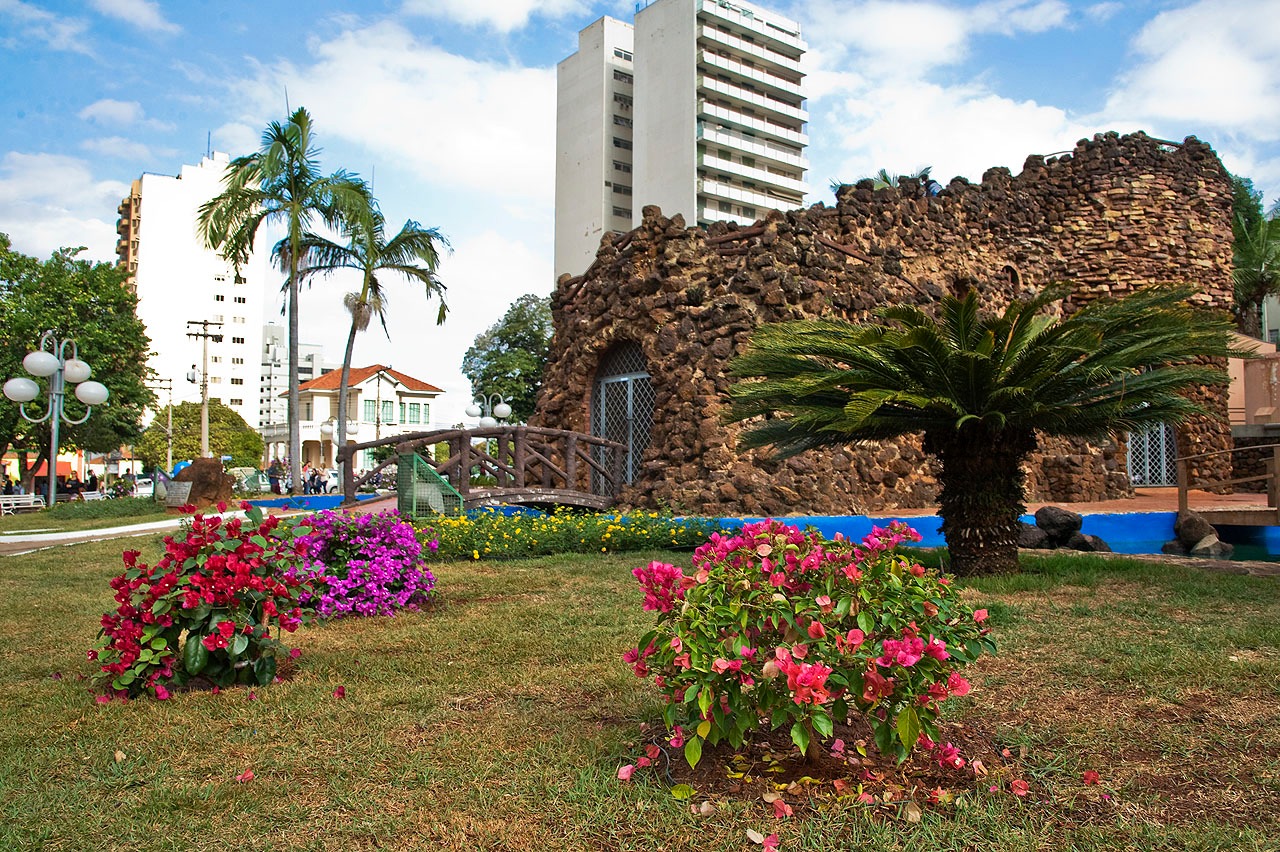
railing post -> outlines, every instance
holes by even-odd
[[[567,437],[566,444],[566,454],[565,463],[566,481],[565,488],[568,490],[576,490],[577,486],[577,458],[578,442],[577,435],[571,434]]]
[[[465,498],[470,492],[471,444],[470,432],[464,430],[459,442],[460,446],[459,450],[460,460],[458,467],[458,480],[457,489]]]
[[[612,473],[611,480],[611,496],[616,497],[621,490],[623,483],[624,453],[628,451],[623,447],[612,447],[611,469]]]
[[[495,475],[496,482],[499,487],[508,487],[510,484],[510,475],[505,471],[504,466],[508,463],[508,459],[510,452],[510,431],[503,431],[497,440],[497,450],[496,454],[498,465]]]
[[[1280,446],[1273,446],[1271,456],[1267,463],[1267,472],[1269,477],[1267,484],[1268,507],[1274,510],[1280,507]]]
[[[513,466],[515,470],[515,487],[524,488],[526,484],[526,448],[527,438],[526,427],[518,426],[515,431],[515,441]]]
[[[1189,479],[1186,459],[1175,459],[1176,469],[1178,493],[1178,510],[1180,514],[1188,511],[1189,501],[1188,489],[1189,487]]]

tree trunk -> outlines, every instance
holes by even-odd
[[[289,459],[291,475],[289,494],[294,495],[299,494],[302,480],[299,374],[299,317],[298,313],[299,293],[297,252],[299,239],[298,228],[300,223],[295,219],[290,225],[289,277],[288,281],[289,357],[288,379],[289,383],[287,415],[289,426]]]
[[[347,341],[341,370],[338,400],[337,427],[337,437],[339,450],[346,448],[346,429],[348,409],[349,378],[353,354],[354,344],[357,333],[357,319],[353,316],[352,323]],[[355,496],[346,492],[346,484],[348,480],[347,469],[353,465],[354,458],[348,458],[346,464],[339,464],[340,476],[345,500],[352,500]],[[338,457],[335,451],[335,462]]]
[[[1025,512],[1022,464],[1037,444],[1033,433],[1009,433],[979,428],[944,436],[926,435],[925,450],[937,456],[941,463],[939,509],[953,573],[962,577],[1018,572],[1019,517]]]

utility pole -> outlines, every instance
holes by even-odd
[[[210,457],[208,417],[208,377],[207,373],[208,355],[208,344],[211,339],[215,342],[220,342],[224,339],[222,333],[213,333],[209,331],[210,327],[222,328],[223,323],[206,320],[186,321],[189,328],[187,336],[191,338],[201,338],[203,342],[203,364],[200,374],[200,381],[202,402],[201,413],[201,457]],[[194,325],[201,329],[194,332],[189,329]],[[193,378],[189,374],[189,381]]]
[[[157,379],[152,385],[155,388],[161,390],[167,390],[169,399],[167,410],[168,414],[166,435],[167,439],[166,470],[166,474],[170,474],[173,466],[172,451],[172,442],[173,384],[172,379]]]

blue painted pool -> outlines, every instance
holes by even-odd
[[[339,494],[323,495],[290,496],[267,499],[256,499],[249,502],[255,505],[267,508],[278,508],[316,511],[335,508],[343,502],[343,495]],[[362,501],[382,497],[386,495],[368,494],[357,494],[357,500]]]

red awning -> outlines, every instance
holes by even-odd
[[[56,469],[58,476],[70,476],[73,472],[72,463],[59,460]],[[47,477],[48,473],[47,462],[42,462],[34,476],[38,477],[43,476]]]

